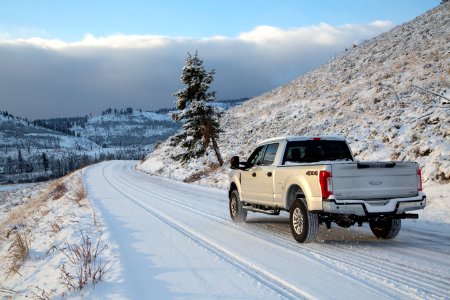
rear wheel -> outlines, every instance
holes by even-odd
[[[229,202],[229,206],[230,214],[232,221],[238,223],[246,221],[247,211],[243,209],[239,194],[237,190],[233,190],[230,194]]]
[[[401,219],[385,218],[379,218],[369,222],[370,227],[374,235],[379,238],[386,239],[392,239],[396,237],[399,233],[401,228]]]
[[[293,204],[290,209],[290,225],[292,234],[295,240],[300,243],[306,243],[310,242],[314,240],[317,234],[318,228],[318,217],[317,213],[313,213],[308,211],[306,204],[302,199],[297,199]]]

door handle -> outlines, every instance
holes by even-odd
[[[253,172],[252,175],[254,177],[256,177],[256,172]]]
[[[268,172],[267,175],[269,177],[271,177],[272,176],[272,172]]]

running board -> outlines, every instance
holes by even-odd
[[[243,206],[243,209],[248,211],[262,213],[269,215],[278,215],[280,214],[280,210],[266,210],[258,208],[255,208],[251,206]]]

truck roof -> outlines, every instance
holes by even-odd
[[[264,140],[259,142],[258,145],[260,145],[277,142],[288,140],[286,141],[297,141],[312,140],[316,139],[327,140],[334,140],[345,141],[345,137],[344,137],[340,135],[321,135],[317,136],[286,136],[276,137]]]

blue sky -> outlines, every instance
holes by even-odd
[[[208,1],[204,0],[177,1],[59,0],[0,0],[0,109],[29,119],[96,114],[109,107],[118,108],[132,107],[152,110],[174,106],[174,93],[183,86],[179,79],[187,52],[198,51],[207,69],[216,69],[216,76],[211,88],[217,91],[217,99],[232,99],[257,96],[290,81],[328,61],[356,43],[361,43],[391,29],[396,25],[411,20],[438,5],[440,1],[430,0],[313,1],[275,0]]]
[[[87,32],[96,36],[106,36],[119,33],[145,35],[183,36],[200,38],[218,35],[232,37],[261,25],[266,25],[285,28],[309,26],[325,22],[330,25],[363,24],[376,20],[389,20],[395,24],[399,24],[409,20],[435,6],[441,2],[436,0],[352,0],[335,1],[267,0],[230,0],[226,1],[198,0],[139,1],[99,0],[16,0],[12,1],[0,1],[0,31],[12,37],[30,37],[35,36],[60,39],[64,41],[75,41],[81,39]]]

